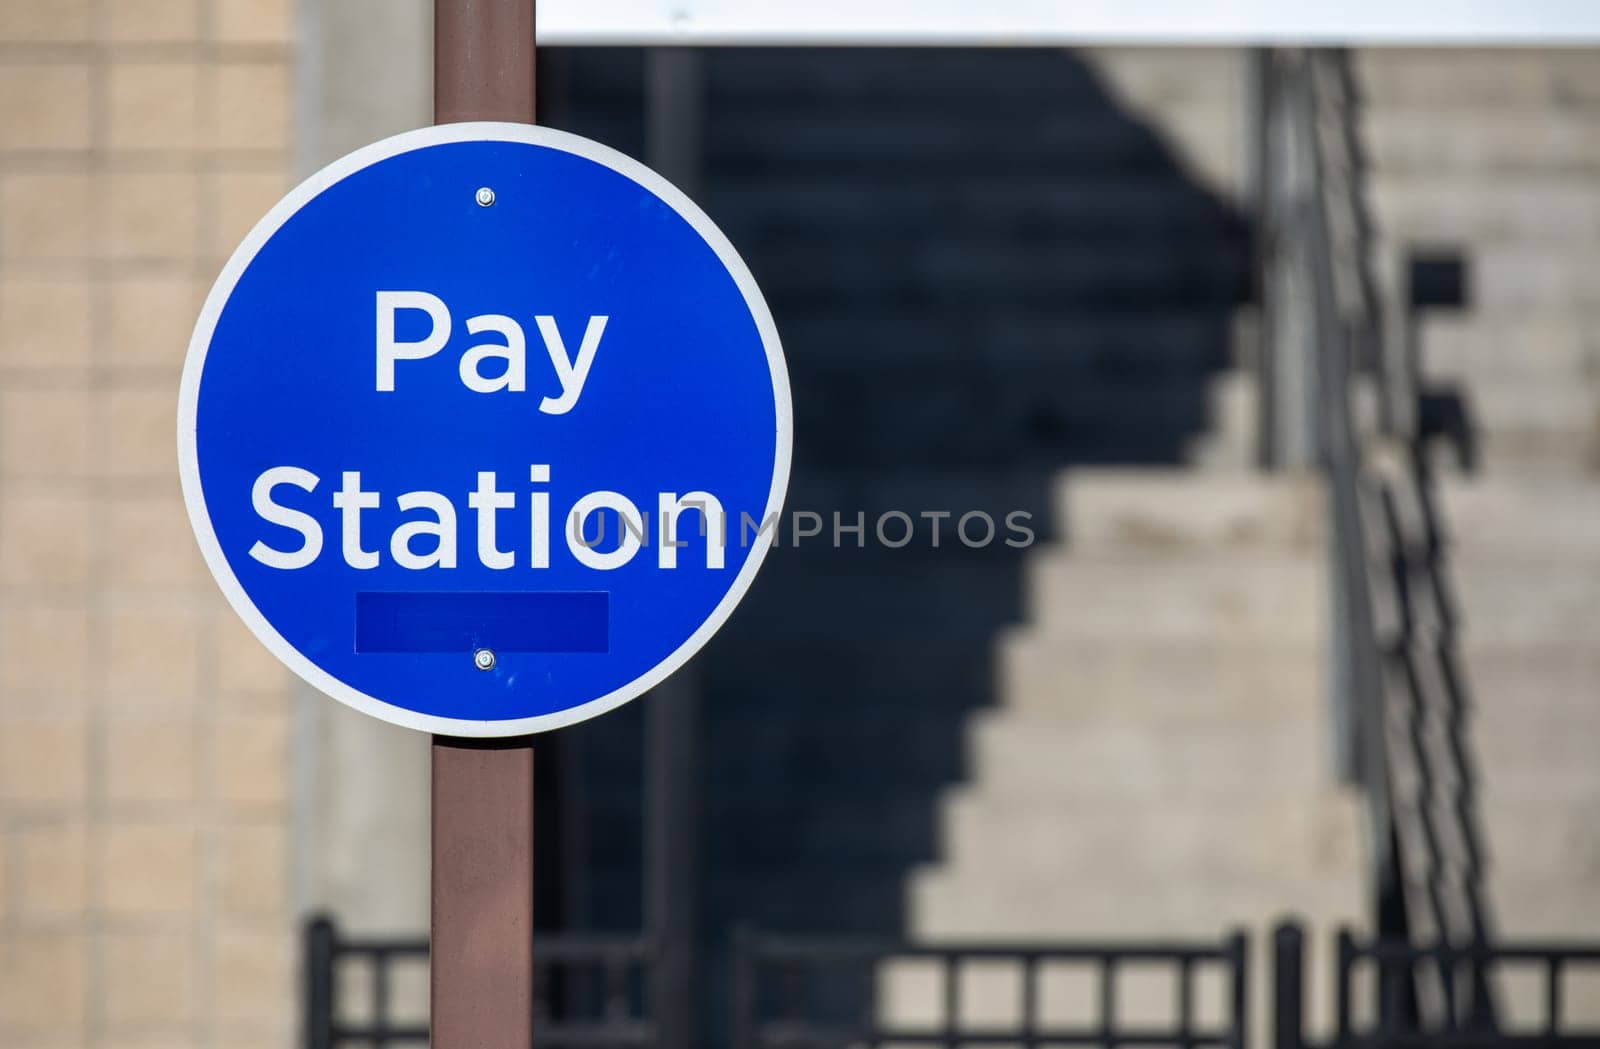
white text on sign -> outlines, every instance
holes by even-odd
[[[409,516],[388,535],[387,552],[394,565],[407,570],[454,569],[459,564],[457,517],[475,515],[477,561],[486,568],[504,570],[523,565],[536,570],[551,567],[551,521],[549,464],[532,464],[529,473],[523,543],[509,541],[501,517],[519,509],[518,492],[502,489],[495,471],[479,471],[461,512],[448,494],[431,490],[410,490],[391,497],[363,486],[361,470],[341,469],[341,485],[324,505],[336,517],[343,562],[352,569],[369,570],[381,566],[385,543],[369,549],[363,514],[391,505]],[[690,510],[698,515],[707,569],[725,568],[726,516],[722,502],[708,491],[655,492],[656,529],[651,528],[651,514],[618,491],[600,490],[581,496],[565,515],[565,544],[574,559],[587,568],[604,571],[626,566],[643,546],[655,545],[658,568],[678,568],[679,516]],[[297,546],[258,539],[248,551],[251,558],[274,569],[297,570],[314,564],[324,549],[324,525],[300,493],[316,493],[323,481],[317,473],[298,465],[279,465],[259,473],[248,496],[259,520],[298,535]],[[376,391],[394,392],[398,362],[423,361],[439,353],[448,343],[452,326],[450,312],[441,298],[422,291],[379,291],[376,296]],[[484,314],[466,319],[468,334],[494,333],[504,341],[472,345],[461,355],[458,370],[461,381],[476,393],[526,390],[525,338],[522,327],[506,315]],[[546,415],[566,415],[579,400],[609,318],[590,316],[576,356],[570,356],[553,316],[539,315],[535,320],[560,389],[559,396],[543,398],[539,407]],[[403,342],[396,337],[396,314],[402,310],[422,311],[431,325],[423,339]],[[503,373],[485,377],[479,366],[491,356],[505,361]],[[616,520],[615,547],[605,539],[607,517]],[[589,519],[598,518],[598,535],[590,539]]]
[[[396,387],[396,363],[429,359],[444,349],[452,333],[452,316],[443,300],[428,291],[377,291],[376,296],[376,391],[393,392]],[[486,342],[469,347],[460,358],[457,371],[466,388],[479,393],[526,391],[526,339],[523,327],[510,317],[502,314],[480,314],[468,318],[464,324],[469,335],[494,334],[504,342]],[[559,396],[542,398],[539,411],[558,416],[572,410],[579,400],[609,318],[600,314],[589,318],[575,356],[571,356],[553,315],[537,315],[534,320],[559,386]],[[396,336],[396,313],[401,310],[419,311],[427,315],[431,326],[426,336],[416,341],[399,341]],[[505,361],[503,372],[485,377],[479,367],[490,358]]]
[[[656,545],[657,568],[677,569],[679,549],[689,545],[679,518],[688,511],[699,515],[698,535],[705,537],[705,568],[725,568],[726,514],[721,501],[707,491],[656,493],[656,529],[651,528],[651,514],[617,491],[590,492],[577,500],[565,516],[565,545],[573,557],[587,568],[608,572],[628,564],[643,546]],[[517,492],[500,489],[495,471],[480,471],[475,489],[466,494],[467,511],[476,514],[476,557],[484,567],[502,571],[522,563],[535,570],[551,567],[550,498],[548,491],[533,489],[527,495],[526,543],[502,549],[501,513],[517,509]],[[307,469],[278,465],[258,475],[250,494],[253,509],[263,521],[299,534],[299,545],[285,549],[258,539],[248,551],[253,559],[272,568],[291,570],[310,567],[323,552],[324,530],[315,514],[280,501],[278,488],[290,488],[313,494],[321,484],[321,477]],[[454,502],[443,492],[419,490],[401,493],[392,500],[397,510],[416,515],[393,528],[386,548],[395,565],[407,570],[454,569],[458,564],[458,513]],[[364,488],[360,471],[342,471],[341,487],[331,494],[330,509],[337,512],[342,558],[350,568],[366,570],[380,566],[382,546],[368,550],[362,514],[386,505],[382,492]],[[530,466],[530,485],[549,483],[549,465]],[[607,516],[616,518],[615,547],[604,550]],[[590,518],[598,518],[598,527],[590,528]],[[525,550],[520,559],[515,546]]]

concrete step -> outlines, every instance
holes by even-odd
[[[843,524],[854,525],[861,516],[866,522],[866,543],[876,545],[877,523],[888,514],[910,517],[910,540],[904,548],[931,549],[937,533],[939,544],[960,547],[959,518],[974,511],[990,516],[1003,536],[1007,516],[1019,512],[1035,533],[1035,543],[1056,537],[1062,529],[1056,508],[1057,471],[1018,469],[983,470],[959,469],[904,469],[891,473],[869,470],[813,470],[797,475],[791,483],[785,513],[812,512],[821,515],[830,536],[835,512]],[[907,525],[899,518],[883,523],[888,541],[898,544],[907,534]],[[944,519],[926,515],[949,514]]]
[[[1600,809],[1600,791],[1586,796],[1565,796],[1561,805],[1552,805],[1548,796],[1537,798],[1509,798],[1497,794],[1484,800],[1482,815],[1487,841],[1487,869],[1491,885],[1557,875],[1573,884],[1600,883],[1600,828],[1594,816]],[[1590,754],[1600,743],[1600,735],[1590,735]]]
[[[1212,433],[1202,433],[1187,442],[1183,455],[1183,463],[1201,472],[1237,472],[1252,468],[1256,463],[1257,450],[1252,442],[1246,442],[1230,436]]]
[[[865,802],[868,795],[932,793],[944,784],[961,778],[966,772],[965,713],[942,705],[917,715],[898,704],[883,710],[866,698],[822,712],[810,722],[774,718],[769,703],[719,717],[707,728],[716,756],[706,759],[703,777],[719,789],[736,794],[750,792],[740,803],[758,807],[770,803],[761,799],[783,798],[783,805],[802,797],[818,804],[837,797],[846,810],[853,798]]]
[[[1600,726],[1600,703],[1595,702],[1595,686],[1600,680],[1600,652],[1587,642],[1504,645],[1474,644],[1469,637],[1460,655],[1466,668],[1474,719],[1480,733],[1489,736],[1522,725],[1545,722],[1581,726]]]
[[[1363,924],[1367,893],[1361,877],[1337,875],[1311,880],[1272,878],[1235,879],[1222,884],[1170,870],[1144,871],[1130,869],[1104,880],[1073,880],[1051,870],[973,871],[950,872],[931,868],[914,876],[910,891],[911,928],[919,935],[934,937],[976,937],[1044,940],[1057,937],[1214,937],[1234,926],[1265,927],[1288,914],[1302,915],[1316,928]]]
[[[1541,877],[1490,876],[1489,888],[1495,911],[1495,927],[1502,938],[1561,942],[1600,938],[1600,879],[1574,880],[1560,872]]]
[[[1482,244],[1535,241],[1571,255],[1600,234],[1600,189],[1589,174],[1539,169],[1518,173],[1488,172],[1455,168],[1441,164],[1412,171],[1379,172],[1370,182],[1369,199],[1383,236],[1397,243],[1421,242],[1472,247]]]
[[[1025,174],[1171,170],[1175,161],[1166,144],[1148,125],[1101,105],[1046,107],[1036,101],[1004,111],[953,113],[930,109],[927,104],[896,107],[849,95],[830,99],[819,94],[803,106],[781,111],[738,98],[711,100],[705,148],[708,167],[730,174],[815,172],[826,177],[864,181],[932,169],[946,175],[977,172]],[[1214,106],[1189,106],[1175,119],[1222,136],[1233,120]]]
[[[789,546],[772,552],[758,581],[727,625],[726,632],[741,643],[792,636],[812,617],[825,624],[814,631],[825,635],[882,638],[944,638],[965,645],[991,636],[1005,625],[1020,621],[1024,613],[1022,576],[1025,568],[1022,552],[997,544],[981,550],[968,550],[947,539],[939,549],[833,548],[830,523],[823,534],[799,548]]]
[[[768,104],[815,105],[819,97],[843,95],[862,96],[884,104],[912,105],[934,101],[945,107],[966,107],[988,113],[995,104],[1048,106],[1091,101],[1103,105],[1107,79],[1125,88],[1143,85],[1156,96],[1225,98],[1221,79],[1230,67],[1231,50],[1218,48],[1185,49],[1108,47],[1083,52],[1052,48],[1024,48],[999,50],[960,48],[868,48],[849,48],[848,60],[819,61],[819,51],[805,48],[713,49],[709,69],[711,91]]]
[[[726,783],[714,785],[706,815],[710,826],[721,828],[740,828],[735,840],[725,841],[715,847],[724,858],[719,867],[745,869],[801,863],[902,866],[929,859],[937,854],[938,814],[932,791],[877,795],[853,800],[843,796],[836,805],[821,804],[809,793],[807,780],[796,780],[793,792],[783,797],[768,784],[762,790],[751,784],[741,791]]]
[[[1504,309],[1535,311],[1568,309],[1577,306],[1590,310],[1600,309],[1600,276],[1591,265],[1590,253],[1586,250],[1554,251],[1542,245],[1518,243],[1498,243],[1479,246],[1472,254],[1468,294],[1475,312],[1490,314]],[[1600,138],[1600,121],[1595,132]]]
[[[919,548],[931,545],[934,525],[922,512],[952,514],[942,525],[943,542],[957,545],[956,523],[963,514],[981,511],[1002,526],[1009,514],[1023,513],[1037,540],[1068,541],[1075,552],[1279,548],[1312,551],[1321,541],[1323,499],[1319,482],[1310,476],[1267,476],[1243,472],[1200,473],[1166,468],[1088,468],[1063,471],[909,470],[887,475],[874,471],[811,471],[794,479],[787,504],[789,510],[821,513],[829,530],[836,512],[847,525],[863,514],[870,532],[883,515],[897,513],[910,516]],[[889,533],[898,542],[905,527],[897,524]]]
[[[819,62],[816,50],[788,48],[714,51],[708,69],[712,92],[774,105],[814,106],[819,97],[842,95],[862,96],[883,104],[939,103],[985,111],[997,103],[1044,105],[1094,102],[1103,105],[1108,90],[1122,101],[1170,102],[1207,100],[1220,108],[1235,105],[1242,74],[1242,58],[1237,49],[1216,47],[1170,48],[1109,46],[1083,50],[1021,48],[1001,51],[959,48],[912,49],[851,48],[850,61]]]
[[[1025,618],[1035,624],[1041,635],[1051,638],[1101,639],[1139,637],[1151,640],[1267,640],[1309,643],[1320,637],[1324,620],[1324,566],[1319,557],[1269,549],[1247,555],[1227,550],[1204,558],[1146,553],[1111,556],[1079,557],[1058,553],[1040,553],[1030,565],[1025,580]]]
[[[1005,710],[1034,719],[1050,719],[1067,725],[1106,724],[1182,726],[1291,721],[1317,715],[1323,700],[1323,674],[1320,651],[1315,643],[1287,644],[1277,641],[1220,642],[1209,639],[1154,641],[1133,637],[1102,641],[1075,641],[1051,637],[1029,627],[1009,631],[1000,648],[997,691]]]
[[[1462,385],[1471,424],[1489,444],[1498,436],[1548,433],[1555,439],[1567,439],[1581,446],[1600,442],[1600,384],[1587,377],[1539,374],[1500,375],[1492,382],[1469,382]]]
[[[1144,238],[1152,250],[1160,250],[1160,237],[1182,233],[1187,237],[1236,240],[1243,251],[1244,224],[1234,211],[1199,193],[1176,171],[1030,173],[1001,168],[988,172],[948,173],[934,168],[897,184],[862,173],[837,172],[830,177],[773,172],[757,174],[714,174],[705,188],[706,209],[721,225],[740,232],[741,251],[749,241],[814,235],[818,223],[904,238],[937,229],[944,238],[1012,236],[1037,242],[1054,238]]]
[[[1503,429],[1498,431],[1478,434],[1476,467],[1471,472],[1473,476],[1527,478],[1589,484],[1600,472],[1600,453],[1589,433],[1548,429]],[[1438,475],[1446,477],[1460,476],[1465,472],[1457,449],[1441,443],[1430,449],[1430,460]]]
[[[1147,550],[1166,552],[1275,547],[1299,550],[1317,549],[1323,535],[1324,502],[1321,485],[1313,476],[1271,476],[1241,472],[1204,472],[1157,469],[1137,470],[1100,470],[1069,471],[1056,485],[1056,514],[1074,551]]]
[[[1061,380],[1054,367],[1041,367],[1030,373],[1019,369],[993,375],[977,370],[903,369],[904,383],[865,387],[861,378],[831,382],[807,382],[802,374],[795,375],[796,431],[803,436],[796,453],[798,469],[931,469],[1057,467],[1072,464],[1178,463],[1190,439],[1210,425],[1207,389],[1203,380],[1158,382],[1129,377],[1084,384]]]
[[[1314,550],[1323,538],[1323,493],[1318,478],[1285,475],[1270,478],[1260,474],[1156,470],[1075,470],[1064,475],[1056,488],[1056,513],[1074,553],[1145,550],[1167,553],[1224,548],[1287,548],[1291,550]]]
[[[1326,723],[1320,718],[1214,725],[1172,725],[1072,724],[1044,718],[986,714],[975,717],[969,730],[971,784],[983,798],[1014,803],[1047,799],[1072,806],[1136,800],[1153,805],[1202,796],[1222,806],[1268,794],[1304,798],[1323,790],[1330,781]]]
[[[1600,939],[1600,879],[1577,882],[1560,875],[1536,878],[1491,878],[1490,889],[1496,910],[1496,927],[1503,938],[1563,942]]]
[[[1051,308],[1021,311],[971,308],[971,304],[947,303],[921,307],[893,307],[882,303],[801,313],[786,319],[783,335],[791,369],[797,376],[848,372],[858,384],[863,374],[910,368],[965,368],[967,373],[1060,366],[1062,381],[1133,379],[1167,380],[1219,371],[1232,362],[1236,341],[1229,313],[1212,309],[1185,310],[1089,309],[1074,311]]]
[[[1600,644],[1600,573],[1582,570],[1558,561],[1511,564],[1499,559],[1456,558],[1453,563],[1458,609],[1461,615],[1462,638],[1465,645],[1544,644],[1561,641],[1576,644]]]
[[[929,710],[964,712],[971,706],[992,700],[996,677],[993,632],[975,632],[964,641],[915,633],[873,633],[856,636],[796,629],[792,623],[768,637],[745,636],[723,645],[714,640],[707,654],[711,657],[696,665],[710,694],[772,716],[779,732],[795,718],[817,719],[816,696],[843,694],[878,709],[895,711],[909,719]]]
[[[1474,737],[1482,781],[1481,792],[1485,805],[1546,805],[1553,813],[1570,805],[1591,815],[1600,804],[1600,768],[1592,758],[1600,744],[1600,733],[1591,725],[1561,723],[1540,726],[1527,725],[1498,734],[1480,733]]]
[[[1009,237],[907,239],[899,242],[873,236],[857,243],[853,251],[839,252],[836,231],[830,230],[803,239],[789,237],[780,263],[775,253],[755,268],[770,299],[776,304],[821,303],[832,309],[883,304],[940,304],[965,296],[989,309],[1001,304],[1054,308],[1143,304],[1181,308],[1208,306],[1225,311],[1247,294],[1247,264],[1243,253],[1155,254],[1132,247],[1110,247],[1087,255],[1079,244],[1019,244]]]
[[[819,931],[842,935],[895,936],[903,930],[903,864],[888,864],[875,867],[826,863],[754,866],[720,875],[714,872],[707,880],[702,894],[709,908],[720,921],[776,931]],[[634,895],[638,895],[638,874],[635,868],[632,886]]]
[[[1568,308],[1559,310],[1516,310],[1440,312],[1424,313],[1419,330],[1420,352],[1424,374],[1439,380],[1478,383],[1496,382],[1505,377],[1529,375],[1590,382],[1600,379],[1600,312]]]
[[[1120,872],[1132,870],[1166,871],[1216,883],[1255,878],[1313,878],[1337,874],[1359,877],[1361,817],[1354,799],[1327,792],[1307,798],[1268,794],[1219,801],[1200,788],[1190,796],[1154,804],[1128,799],[1089,804],[1055,803],[1045,797],[1023,800],[966,792],[951,799],[944,809],[946,871],[958,875],[965,864],[988,870],[1052,871],[1068,881],[1114,881]]]
[[[977,340],[982,318],[969,327],[946,315],[950,327],[938,334],[930,328],[922,356],[902,350],[871,361],[866,342],[874,332],[886,337],[904,314],[889,312],[870,319],[850,310],[820,314],[800,330],[809,340],[796,349],[789,376],[796,391],[824,395],[869,387],[877,398],[880,386],[929,397],[952,389],[994,397],[1036,389],[1093,408],[1093,397],[1131,402],[1143,391],[1165,403],[1179,396],[1202,406],[1206,388],[1226,367],[1221,327],[1193,333],[1198,339],[1148,347],[1137,353],[1119,353],[1126,341],[1141,336],[1140,328],[1119,329],[1112,323],[1082,330],[1083,339],[1050,339],[1051,328],[1024,334],[1018,328],[1000,337],[1006,344],[980,345],[965,340],[968,332]],[[900,336],[916,336],[922,324],[942,318],[937,315],[913,323]],[[1171,329],[1144,328],[1141,333],[1160,338]],[[1071,324],[1070,318],[1058,318],[1058,329]],[[854,348],[854,359],[835,340]],[[1106,342],[1090,341],[1104,335]]]
[[[1452,557],[1476,563],[1498,557],[1510,561],[1549,559],[1574,559],[1587,562],[1600,558],[1600,478],[1588,482],[1565,479],[1484,476],[1468,478],[1445,478],[1437,485],[1436,494]]]
[[[1365,48],[1354,53],[1355,71],[1371,106],[1416,105],[1420,107],[1506,105],[1538,108],[1600,104],[1600,66],[1593,50],[1584,48],[1466,49],[1423,49],[1407,48]]]
[[[1390,106],[1377,102],[1362,109],[1362,131],[1368,157],[1378,175],[1439,171],[1517,174],[1554,171],[1587,172],[1600,168],[1600,130],[1590,109],[1560,108],[1550,105],[1489,108],[1469,105]]]

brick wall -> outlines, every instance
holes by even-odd
[[[175,401],[181,364],[197,307],[227,252],[287,185],[292,107],[291,0],[0,0],[0,1046],[287,1047],[294,1024],[294,945],[289,886],[289,682],[226,608],[204,570],[185,521],[175,467]]]

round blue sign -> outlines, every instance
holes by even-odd
[[[747,268],[705,214],[661,177],[609,148],[562,132],[517,124],[469,123],[428,128],[381,141],[332,164],[293,191],[255,227],[223,270],[199,318],[184,371],[179,408],[179,465],[192,524],[209,566],[235,610],[269,649],[313,687],[387,721],[446,735],[491,736],[538,732],[594,716],[645,692],[686,661],[723,623],[749,586],[771,542],[790,470],[791,416],[787,373],[773,321]]]

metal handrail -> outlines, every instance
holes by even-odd
[[[1381,896],[1400,892],[1384,734],[1382,647],[1379,640],[1363,486],[1363,441],[1357,430],[1357,394],[1362,364],[1372,361],[1379,303],[1361,261],[1366,251],[1365,226],[1355,199],[1357,168],[1349,151],[1328,148],[1328,127],[1349,115],[1335,88],[1348,87],[1348,80],[1328,77],[1329,53],[1289,49],[1269,55],[1264,86],[1271,144],[1267,157],[1263,239],[1269,244],[1263,288],[1274,373],[1294,371],[1305,376],[1316,394],[1299,405],[1311,414],[1297,425],[1314,437],[1315,461],[1328,483],[1331,527],[1329,532],[1332,604],[1330,648],[1331,723],[1335,764],[1342,778],[1359,785],[1365,798],[1372,878]],[[1335,135],[1332,142],[1348,146],[1350,139]],[[1279,415],[1288,416],[1292,404],[1281,406]]]
[[[1317,464],[1326,478],[1331,506],[1330,555],[1333,608],[1331,650],[1333,732],[1340,771],[1363,791],[1368,819],[1370,872],[1377,899],[1375,929],[1402,943],[1422,937],[1473,944],[1488,940],[1489,924],[1481,887],[1481,842],[1464,717],[1462,670],[1452,648],[1453,617],[1417,417],[1420,392],[1415,362],[1405,342],[1386,337],[1385,301],[1369,268],[1374,244],[1365,206],[1363,168],[1356,124],[1358,95],[1347,54],[1296,49],[1273,54],[1268,89],[1277,135],[1266,178],[1268,265],[1277,268],[1263,280],[1275,368],[1310,374],[1316,392],[1308,425],[1317,436]],[[1418,989],[1431,994],[1435,1012],[1458,1005],[1452,990],[1418,972],[1391,1004],[1417,1019]],[[1485,1031],[1496,1025],[1487,976],[1479,972],[1468,1000],[1472,1021]],[[1433,718],[1442,721],[1449,742],[1442,753],[1429,746],[1422,726]],[[1416,787],[1403,799],[1394,786],[1401,768]],[[1428,686],[1431,677],[1444,681],[1443,698]]]

